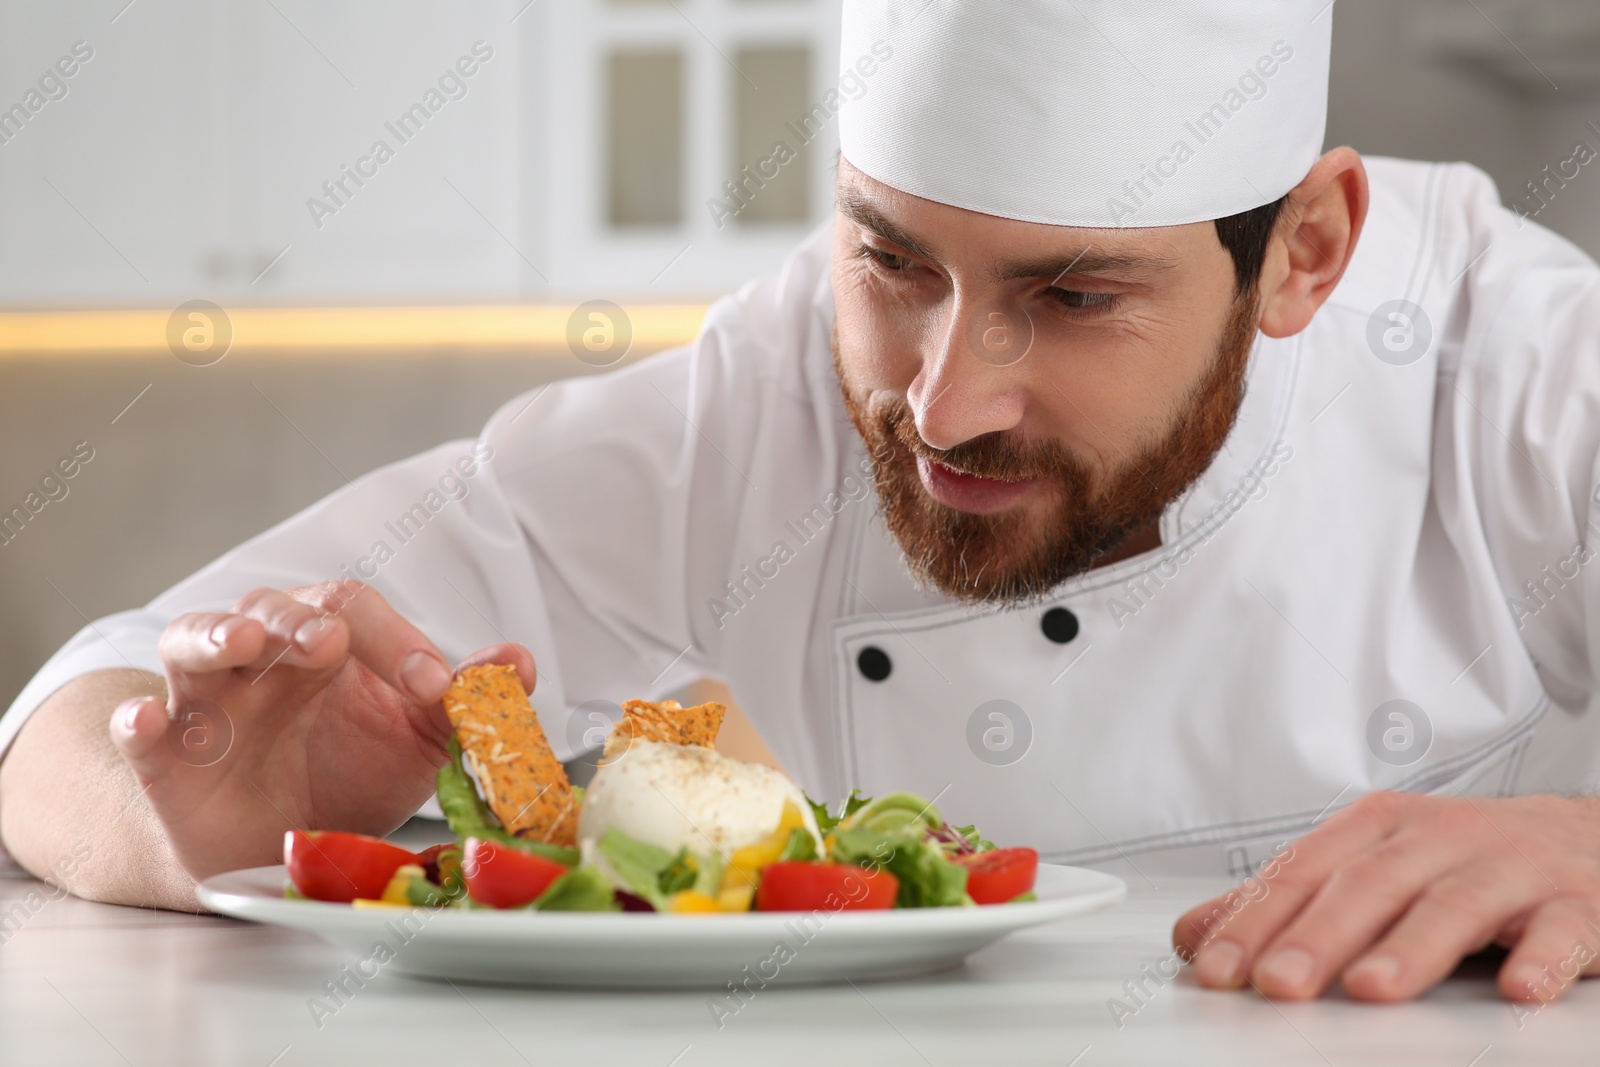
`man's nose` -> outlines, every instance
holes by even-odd
[[[1026,391],[1021,367],[1032,340],[1031,322],[1024,311],[997,298],[968,299],[960,296],[953,300],[942,327],[929,335],[920,371],[906,392],[921,438],[933,448],[946,449],[986,433],[1015,429],[1021,421],[1026,407]]]

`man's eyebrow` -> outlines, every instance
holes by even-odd
[[[1072,257],[1050,256],[1037,259],[1000,264],[991,270],[990,277],[996,281],[1042,278],[1054,280],[1067,273],[1083,275],[1106,274],[1139,277],[1157,274],[1176,266],[1176,260],[1153,254],[1096,250],[1092,244]]]
[[[931,262],[937,262],[937,258],[926,245],[883,214],[872,202],[853,190],[844,190],[837,195],[836,200],[839,211],[858,225],[884,240],[902,247],[918,258]]]
[[[1098,250],[1091,244],[1073,256],[1054,255],[1036,259],[1000,264],[987,271],[993,281],[1043,278],[1053,280],[1064,274],[1108,274],[1137,277],[1157,274],[1176,266],[1176,260],[1153,254]],[[932,263],[938,259],[925,244],[882,213],[870,200],[853,189],[839,192],[835,200],[839,211],[858,225],[884,240],[900,246],[916,257]]]

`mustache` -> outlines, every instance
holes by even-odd
[[[1050,480],[1082,484],[1091,477],[1087,465],[1078,457],[1056,442],[1036,442],[1020,441],[1003,430],[985,434],[941,450],[927,444],[920,435],[911,408],[902,398],[896,397],[882,406],[880,422],[885,434],[913,456],[936,462],[965,474],[1003,481]]]

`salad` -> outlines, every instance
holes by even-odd
[[[684,709],[674,702],[629,701],[607,741],[601,764],[587,791],[572,785],[552,752],[513,668],[489,664],[461,671],[444,701],[453,726],[449,763],[437,775],[438,800],[457,840],[415,853],[380,838],[334,831],[289,831],[285,843],[289,896],[366,907],[438,907],[704,915],[757,911],[829,911],[990,905],[1031,899],[1038,854],[1031,848],[997,848],[972,826],[951,826],[925,798],[905,792],[867,799],[853,792],[830,812],[774,769],[727,758],[712,748],[726,708],[714,703]]]

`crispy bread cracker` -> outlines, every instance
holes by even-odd
[[[486,664],[461,670],[442,701],[462,748],[465,758],[484,793],[487,804],[509,832],[566,847],[575,846],[578,811],[572,787],[562,764],[557,760],[513,666]]]
[[[622,704],[623,717],[613,729],[605,745],[605,758],[610,759],[623,752],[636,741],[648,741],[713,748],[727,709],[722,703],[709,702],[684,709],[677,701],[654,702],[631,700]]]

